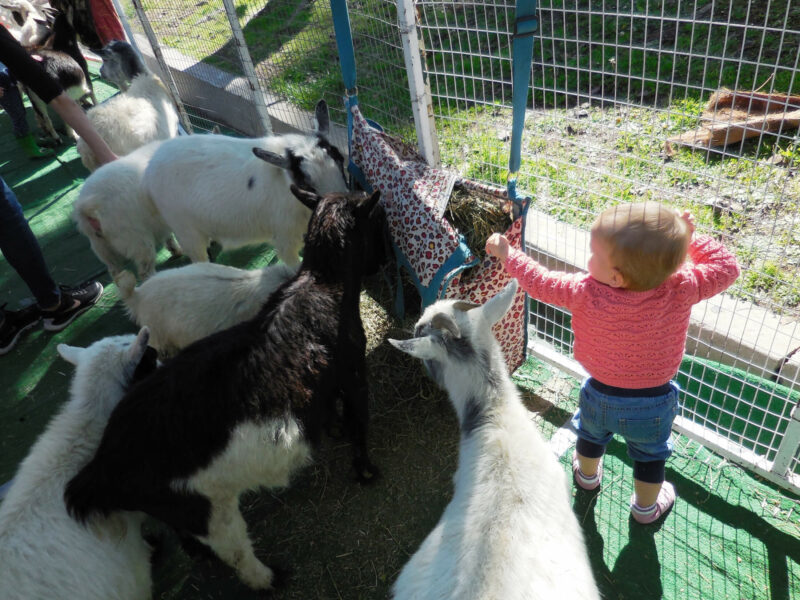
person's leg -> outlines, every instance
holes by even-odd
[[[29,158],[42,158],[53,155],[51,152],[46,152],[40,149],[29,129],[24,104],[15,80],[8,70],[6,66],[0,63],[0,89],[2,89],[2,96],[0,96],[0,105],[8,114],[12,122],[12,126],[17,142]]]
[[[39,306],[43,308],[52,308],[58,306],[61,298],[60,290],[50,275],[39,245],[23,213],[22,208],[13,192],[0,176],[0,250],[8,262],[21,277],[36,299]]]
[[[635,503],[638,507],[643,508],[654,506],[665,479],[665,460],[658,460],[649,462],[635,461],[634,466]]]
[[[678,409],[679,387],[671,381],[668,387],[669,391],[661,396],[649,398],[636,399],[640,410],[635,419],[629,419],[623,434],[628,446],[628,454],[634,461],[634,494],[631,500],[631,514],[638,523],[651,523],[667,513],[675,502],[675,490],[673,485],[665,480],[665,462],[672,452],[671,426]]]
[[[15,80],[4,64],[0,63],[0,87],[3,91],[2,97],[0,97],[0,105],[7,113],[11,119],[13,131],[17,138],[25,136],[29,133],[29,127],[26,118],[24,105]]]
[[[579,400],[579,408],[572,420],[572,424],[578,436],[575,453],[573,460],[573,474],[577,485],[582,488],[588,490],[596,489],[600,484],[602,477],[602,467],[601,463],[606,447],[613,434],[606,426],[603,420],[602,398],[597,396],[588,379],[582,384]]]

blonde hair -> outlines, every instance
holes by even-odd
[[[644,291],[656,288],[676,271],[685,259],[691,235],[688,225],[675,209],[665,206],[658,202],[649,201],[644,203],[624,204],[611,207],[602,212],[592,226],[591,232],[607,244],[611,263],[624,277],[626,290]]]

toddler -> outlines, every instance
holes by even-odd
[[[494,234],[486,241],[486,252],[502,261],[507,272],[518,280],[530,297],[571,310],[574,335],[574,356],[591,375],[581,386],[579,408],[572,420],[578,435],[572,467],[577,486],[589,491],[598,487],[602,478],[602,455],[615,432],[625,439],[629,456],[634,460],[634,495],[631,500],[631,516],[641,524],[656,521],[674,505],[675,487],[665,480],[665,462],[672,452],[671,426],[678,409],[679,386],[671,380],[677,371],[683,355],[692,305],[725,290],[740,275],[736,258],[710,236],[694,235],[694,222],[689,212],[680,213],[657,202],[615,205],[601,213],[591,228],[588,273],[569,274],[547,270],[522,252],[510,246],[504,235]],[[692,262],[683,266],[687,251]]]

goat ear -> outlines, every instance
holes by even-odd
[[[482,305],[466,301],[458,301],[453,304],[453,308],[460,311],[464,312],[478,308]]]
[[[257,147],[253,147],[252,151],[255,156],[268,163],[283,169],[288,169],[290,165],[289,159],[286,155],[282,155]]]
[[[403,352],[422,360],[431,360],[436,358],[436,350],[435,345],[429,336],[424,337],[403,340],[387,339],[394,347]]]
[[[76,347],[61,343],[56,347],[59,354],[63,359],[72,364],[77,366],[80,362],[80,356],[85,350],[84,348]]]
[[[330,127],[328,106],[325,100],[321,99],[317,104],[315,108],[316,132],[321,135],[326,136],[329,132],[329,125]]]
[[[445,313],[437,313],[431,320],[430,326],[435,329],[446,331],[454,337],[459,339],[461,336],[460,329],[458,325],[452,317]]]
[[[366,199],[361,202],[358,206],[358,210],[361,215],[371,218],[373,210],[377,207],[381,196],[380,190],[375,189],[371,195]]]
[[[321,198],[313,192],[304,190],[291,183],[290,190],[298,199],[302,203],[311,210],[314,211]]]
[[[138,333],[137,337],[128,349],[128,358],[132,364],[138,365],[145,353],[148,347],[149,335],[150,335],[148,327],[142,327]]]
[[[513,278],[500,293],[498,293],[483,305],[481,312],[484,318],[492,325],[501,319],[510,308],[518,287],[517,281]]]

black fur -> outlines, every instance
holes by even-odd
[[[338,166],[343,178],[346,182],[347,180],[344,169],[344,157],[336,146],[332,145],[324,135],[317,134],[317,146],[323,149],[334,161]]]
[[[289,163],[288,169],[292,180],[300,189],[313,192],[315,191],[302,168],[303,158],[304,157],[295,155],[293,151],[288,147],[286,150],[286,157]]]
[[[59,12],[56,16],[53,24],[52,43],[52,49],[66,54],[72,58],[80,67],[84,74],[86,84],[93,93],[93,87],[89,71],[87,62],[78,45],[76,30],[71,26],[67,17],[64,13]]]
[[[354,465],[361,480],[370,480],[378,474],[367,455],[368,394],[365,365],[366,339],[358,310],[365,251],[368,245],[371,210],[377,204],[378,194],[359,203],[354,195],[332,194],[319,199],[308,227],[303,262],[296,276],[281,286],[269,299],[255,318],[193,343],[145,379],[133,385],[111,415],[95,457],[66,485],[65,500],[70,514],[82,522],[93,513],[107,514],[116,509],[144,511],[179,529],[203,536],[210,512],[209,500],[197,494],[179,493],[169,486],[173,480],[189,477],[206,466],[224,450],[235,427],[241,423],[280,418],[297,418],[307,439],[314,443],[335,408],[336,399],[342,399],[344,423],[354,448]]]
[[[156,370],[157,366],[157,352],[153,347],[148,346],[145,351],[145,352],[135,370],[131,379],[132,383],[143,379]]]

